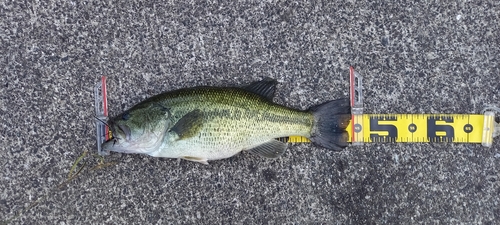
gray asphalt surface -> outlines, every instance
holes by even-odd
[[[387,1],[376,3],[369,1],[279,1],[199,1],[0,1],[0,220],[18,224],[366,224],[493,224],[500,220],[500,140],[496,139],[492,148],[485,148],[478,144],[417,143],[413,144],[368,144],[335,152],[308,144],[292,144],[281,159],[268,160],[246,153],[205,165],[174,159],[162,159],[139,155],[112,154],[104,160],[115,165],[91,170],[98,162],[98,157],[86,156],[82,161],[87,165],[76,178],[57,188],[67,177],[73,163],[85,151],[96,153],[95,140],[93,87],[102,74],[107,76],[110,114],[115,115],[146,98],[164,91],[200,85],[228,86],[245,84],[265,77],[273,77],[279,81],[276,102],[292,107],[304,109],[324,101],[348,96],[348,69],[351,64],[365,77],[365,113],[479,113],[486,104],[500,104],[500,2],[495,0],[473,1]]]

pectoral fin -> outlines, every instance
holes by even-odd
[[[273,139],[269,141],[256,147],[249,149],[248,151],[254,154],[267,158],[276,158],[280,156],[285,152],[287,145],[287,144],[282,142],[278,140]]]
[[[185,115],[172,127],[170,131],[172,131],[178,134],[179,138],[180,139],[184,139],[192,137],[198,134],[200,131],[202,127],[203,123],[203,114],[201,110],[197,109],[190,112]]]

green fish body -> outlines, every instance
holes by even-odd
[[[210,160],[224,159],[232,156],[244,150],[269,158],[274,158],[280,156],[288,146],[275,138],[294,136],[302,136],[310,138],[315,144],[335,150],[339,150],[347,146],[347,134],[345,130],[349,122],[350,116],[349,100],[344,99],[328,102],[305,111],[289,108],[272,102],[277,81],[268,78],[245,87],[198,87],[181,89],[156,95],[138,104],[119,115],[109,120],[108,124],[113,132],[113,139],[103,144],[104,150],[128,153],[142,153],[156,157],[181,158],[206,164]]]

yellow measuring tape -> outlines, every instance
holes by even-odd
[[[481,143],[487,147],[491,147],[493,142],[493,137],[499,135],[500,125],[495,123],[494,118],[494,112],[488,110],[483,114],[363,114],[362,87],[362,78],[351,66],[350,71],[352,118],[351,122],[347,128],[350,142],[354,145],[360,145],[364,143],[377,142],[442,142],[465,143]],[[288,138],[288,142],[311,142],[307,138],[298,136],[292,136]]]
[[[484,115],[449,114],[365,114],[363,115],[355,115],[353,121],[348,128],[349,135],[353,143],[358,142],[445,142],[468,143],[482,143],[483,139]]]
[[[494,121],[494,115],[464,114],[365,114],[361,115],[354,115],[352,121],[346,129],[349,135],[349,140],[353,143],[388,142],[443,142],[466,143],[480,143],[491,144],[493,140],[493,132],[495,128]],[[311,142],[307,138],[299,136],[290,136],[287,142]]]

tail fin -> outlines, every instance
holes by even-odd
[[[348,132],[345,130],[348,125],[351,118],[350,105],[349,99],[340,99],[327,102],[310,108],[309,111],[314,115],[314,122],[310,138],[312,142],[320,146],[330,149],[340,151],[348,145]]]

